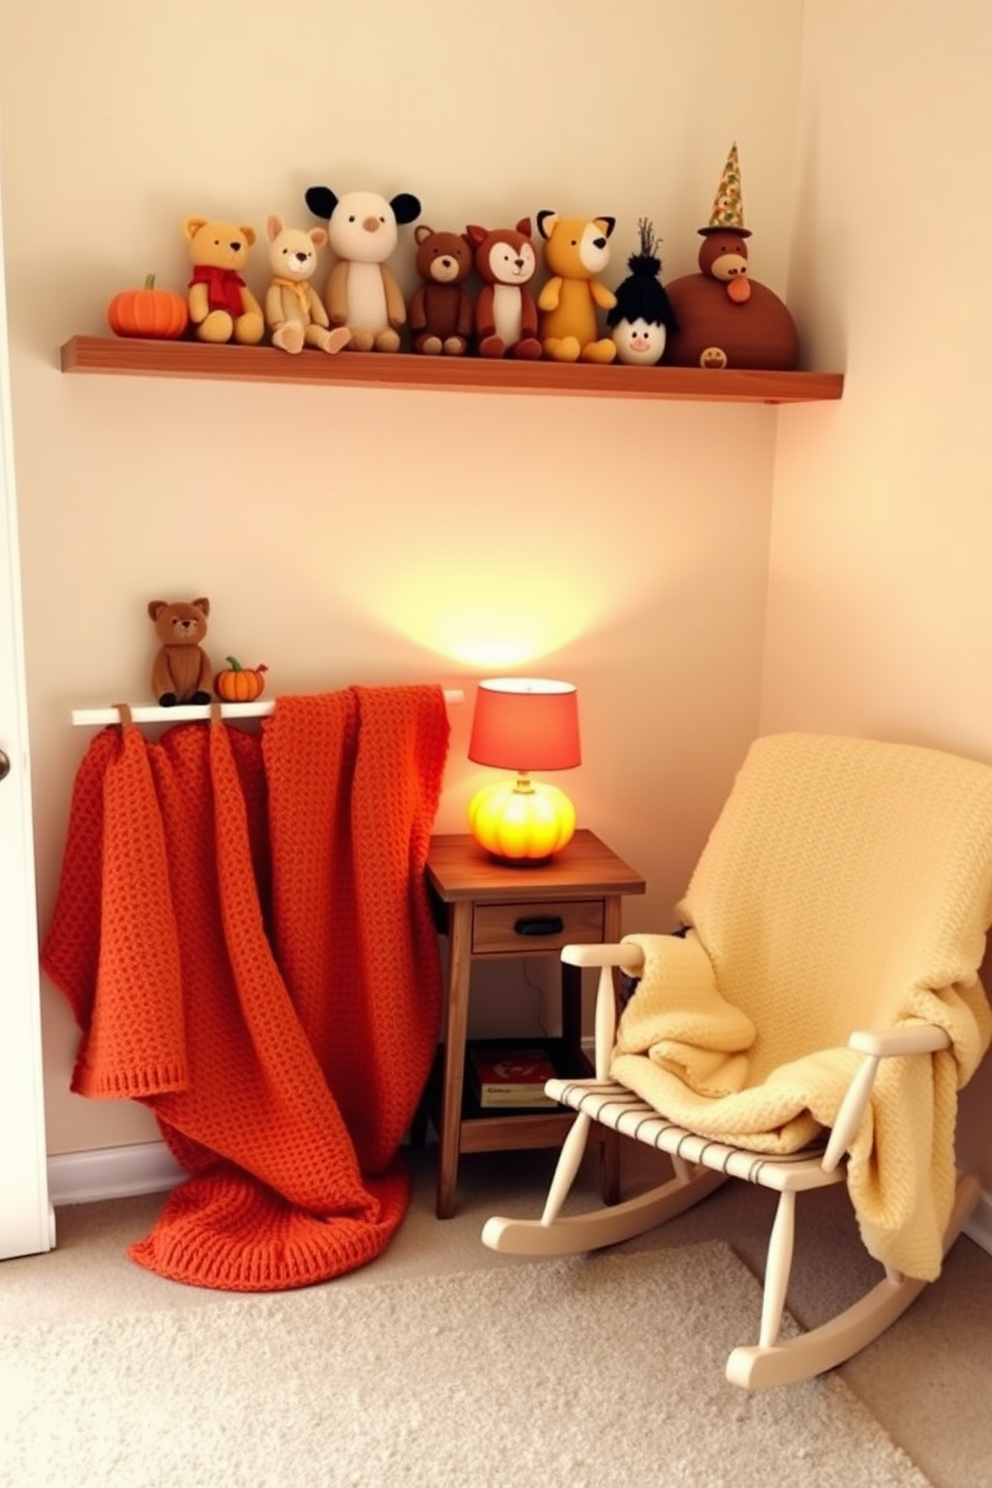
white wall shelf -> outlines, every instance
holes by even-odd
[[[204,721],[210,718],[212,704],[182,704],[168,707],[135,704],[129,706],[133,723],[175,723],[187,721]],[[101,726],[121,722],[117,705],[72,709],[71,719],[73,726]],[[244,703],[230,702],[220,704],[222,718],[229,719],[257,718],[271,715],[275,707],[275,698]],[[444,700],[450,706],[464,702],[464,691],[460,689],[444,689]]]

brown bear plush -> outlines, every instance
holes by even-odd
[[[408,321],[412,335],[412,350],[420,354],[461,356],[466,352],[473,319],[472,305],[463,285],[472,269],[473,246],[467,237],[453,232],[436,232],[428,226],[422,225],[414,229],[417,246],[416,269],[422,281],[413,292],[408,305]]]
[[[151,676],[153,693],[160,706],[168,707],[183,703],[204,704],[210,702],[213,670],[209,659],[200,644],[206,635],[210,604],[208,598],[199,598],[189,602],[169,602],[154,600],[148,603],[148,613],[155,626],[156,634],[161,644],[155,656]]]

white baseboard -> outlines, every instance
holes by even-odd
[[[169,1190],[185,1175],[163,1142],[151,1142],[118,1147],[50,1156],[47,1165],[50,1203],[55,1206],[99,1201]]]
[[[992,1254],[992,1194],[983,1189],[969,1220],[964,1227],[964,1233],[990,1254]]]
[[[91,1202],[170,1190],[185,1174],[162,1142],[153,1142],[49,1157],[47,1165],[50,1203],[54,1206]],[[992,1255],[992,1194],[983,1190],[963,1233]]]

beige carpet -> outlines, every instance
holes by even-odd
[[[12,1488],[69,1484],[82,1488],[113,1483],[121,1488],[270,1488],[465,1488],[538,1485],[542,1488],[621,1488],[649,1482],[688,1488],[763,1488],[771,1481],[811,1488],[927,1488],[927,1481],[837,1375],[785,1391],[744,1394],[723,1380],[724,1357],[739,1338],[740,1318],[756,1316],[760,1295],[753,1276],[724,1243],[713,1241],[656,1254],[614,1254],[338,1288],[333,1285],[269,1297],[207,1300],[195,1308],[142,1311],[91,1322],[50,1322],[7,1331],[0,1345],[0,1399],[6,1422],[0,1453],[0,1481]]]
[[[893,1328],[836,1373],[936,1488],[985,1488],[992,1480],[992,1282],[992,1257],[962,1236],[947,1257],[943,1275]],[[148,1232],[165,1196],[152,1195],[62,1208],[58,1212],[58,1248],[47,1255],[15,1259],[0,1264],[0,1335],[46,1323],[108,1324],[104,1337],[114,1337],[114,1324],[154,1313],[186,1315],[243,1307],[242,1299],[164,1281],[126,1260],[126,1245]],[[327,1290],[341,1296],[366,1287],[486,1272],[514,1272],[523,1262],[487,1251],[478,1240],[483,1223],[493,1212],[531,1217],[540,1212],[555,1159],[550,1151],[483,1154],[462,1158],[455,1218],[440,1223],[434,1216],[435,1150],[411,1152],[414,1186],[410,1212],[388,1250],[373,1265],[337,1279]],[[840,1187],[802,1196],[797,1227],[797,1255],[788,1305],[801,1323],[811,1327],[855,1300],[881,1273],[861,1246],[846,1195]],[[610,1253],[615,1257],[645,1255],[664,1271],[669,1252],[724,1241],[754,1274],[761,1273],[775,1196],[744,1184],[728,1184],[688,1214]],[[723,1412],[750,1408],[736,1391],[726,1396],[720,1359],[696,1412],[703,1440]],[[624,1191],[634,1192],[669,1172],[667,1161],[634,1144],[625,1144]],[[758,1327],[757,1292],[736,1300],[731,1342],[753,1341]],[[802,1488],[805,1481],[794,1460],[767,1463],[767,1488]],[[505,1476],[461,1481],[468,1488],[543,1488],[542,1480]],[[595,1172],[583,1172],[566,1207],[573,1211],[596,1201]],[[667,1360],[660,1348],[650,1363],[659,1394],[652,1410],[663,1410]],[[803,1430],[803,1414],[784,1393],[782,1409],[791,1416],[793,1437]],[[645,1483],[666,1488],[669,1480],[659,1469]],[[618,1386],[615,1404],[622,1426],[624,1398]],[[222,1379],[234,1364],[226,1357],[217,1368]],[[541,1311],[536,1308],[529,1326],[541,1328]],[[317,1476],[306,1488],[335,1481]],[[0,1422],[7,1404],[0,1386]],[[284,1478],[279,1488],[300,1488]],[[843,1488],[863,1488],[854,1478]],[[219,1477],[210,1488],[227,1488]]]

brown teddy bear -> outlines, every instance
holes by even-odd
[[[427,225],[416,227],[414,236],[417,244],[416,270],[422,282],[415,288],[408,304],[408,322],[412,335],[412,350],[420,354],[461,356],[466,352],[473,321],[472,305],[463,286],[472,269],[474,250],[467,236],[448,231],[436,232]]]
[[[200,217],[188,217],[184,223],[194,275],[189,282],[187,299],[190,317],[197,339],[216,344],[233,342],[253,346],[262,340],[265,328],[261,307],[246,285],[243,275],[256,234],[252,228]]]
[[[210,702],[213,670],[209,659],[200,644],[206,635],[210,604],[208,598],[198,598],[190,602],[150,601],[147,608],[161,644],[155,656],[151,676],[153,693],[160,707],[168,707],[183,703],[204,704]]]

